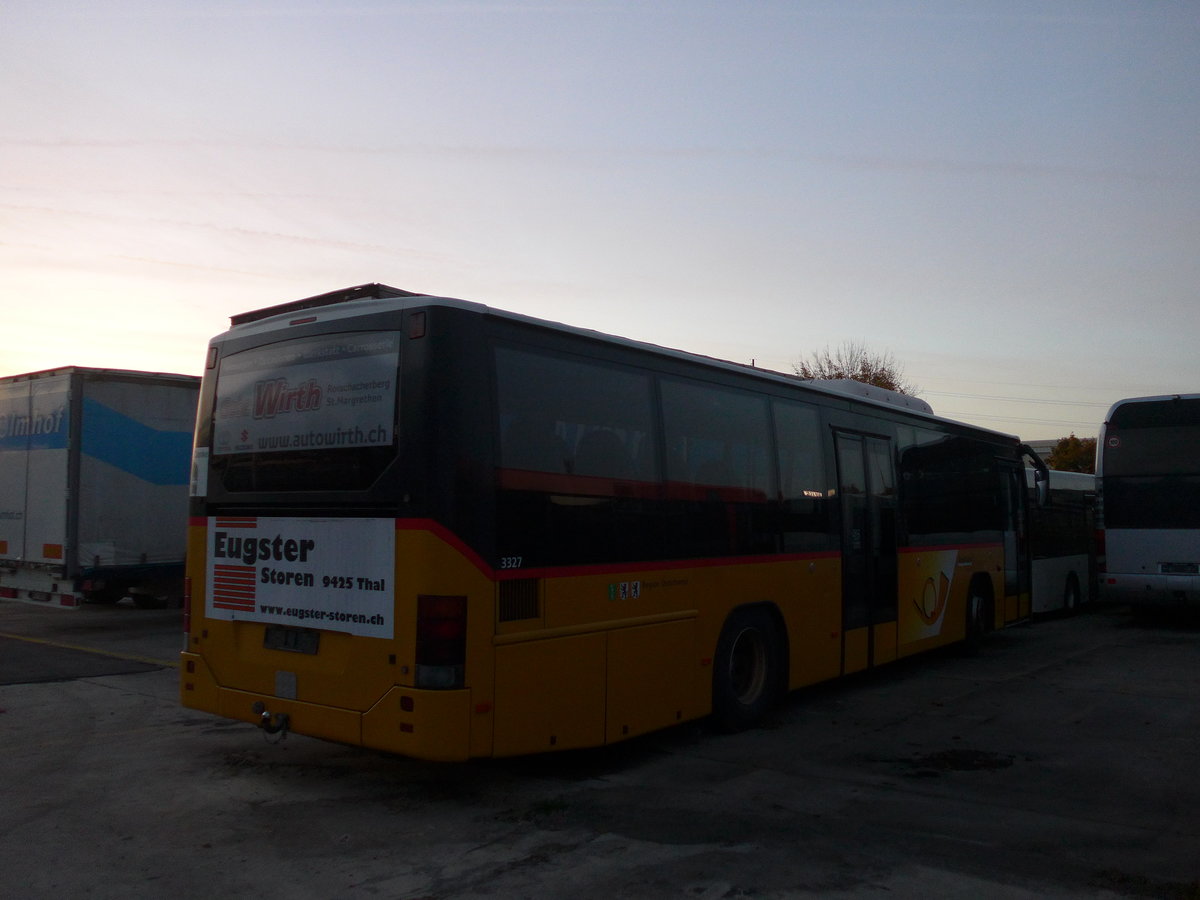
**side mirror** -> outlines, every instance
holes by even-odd
[[[1021,453],[1030,461],[1033,474],[1036,502],[1039,507],[1045,507],[1050,505],[1050,493],[1049,489],[1050,471],[1047,465],[1028,444],[1022,443],[1020,447]]]
[[[1049,485],[1048,479],[1039,471],[1035,477],[1036,493],[1036,499],[1038,507],[1044,507],[1048,506],[1050,502]]]

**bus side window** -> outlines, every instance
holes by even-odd
[[[575,455],[574,474],[628,479],[634,477],[635,472],[633,460],[626,448],[625,442],[617,432],[609,428],[595,428],[585,433],[580,440]]]
[[[668,471],[671,539],[708,555],[751,552],[770,552],[775,549],[776,537],[771,514],[777,492],[771,459],[772,449],[766,398],[708,384],[663,378],[661,384]]]
[[[830,535],[829,506],[830,487],[826,479],[819,413],[816,408],[802,404],[778,400],[773,403],[781,483],[780,488],[782,546],[785,552],[802,552],[828,549],[833,539]]]
[[[501,346],[496,348],[500,458],[497,489],[498,555],[524,559],[527,565],[549,565],[567,562],[606,562],[650,558],[661,554],[661,525],[655,448],[652,382],[648,374],[633,368],[598,363],[588,359]]]
[[[556,432],[555,422],[549,416],[533,416],[527,415],[516,419],[504,430],[502,442],[502,464],[507,468],[521,469],[545,472],[562,473],[567,472],[568,456],[565,442]]]

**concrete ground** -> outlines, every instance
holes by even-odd
[[[1200,629],[1195,622],[1137,620],[1121,609],[1102,609],[996,633],[979,656],[943,652],[793,695],[764,728],[728,737],[695,723],[603,750],[456,765],[423,763],[294,736],[273,745],[257,729],[180,708],[173,664],[181,642],[179,611],[119,607],[58,610],[0,601],[0,895],[8,897],[219,897],[547,898],[1200,897]]]

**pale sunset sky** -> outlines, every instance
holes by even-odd
[[[939,414],[1035,439],[1095,435],[1107,407],[1120,397],[1200,391],[1200,5],[1194,2],[896,0],[581,2],[320,2],[316,0],[8,0],[0,10],[0,297],[4,313],[0,376],[70,365],[200,374],[206,342],[236,313],[369,281],[446,296],[782,371],[812,352],[853,340],[893,356]]]

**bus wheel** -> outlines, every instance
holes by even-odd
[[[964,644],[966,649],[969,653],[978,652],[989,629],[988,601],[983,592],[973,585],[968,596],[967,606],[966,629]]]
[[[734,612],[727,621],[720,637],[714,662],[713,685],[713,718],[720,730],[730,732],[740,731],[757,724],[777,700],[782,679],[782,657],[779,635],[771,615],[763,609],[747,609]]]
[[[1070,573],[1067,579],[1064,591],[1063,604],[1065,612],[1072,613],[1079,611],[1081,605],[1081,592],[1079,582],[1077,577],[1074,573]]]

